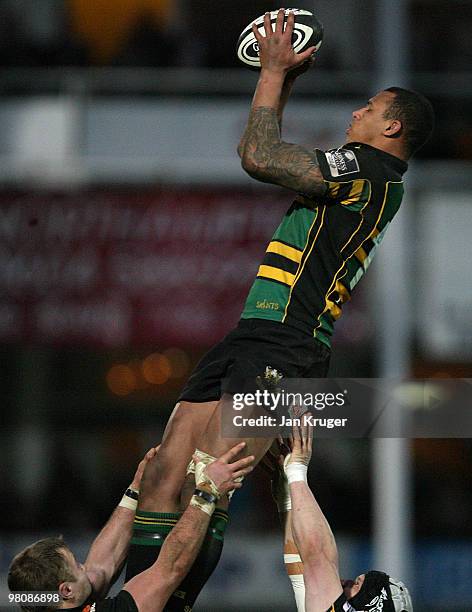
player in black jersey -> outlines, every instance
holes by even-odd
[[[402,177],[408,166],[407,161],[426,141],[432,132],[434,114],[430,103],[420,94],[399,88],[391,88],[377,93],[361,108],[353,112],[345,145],[329,151],[312,150],[284,142],[281,137],[282,114],[294,81],[308,66],[312,49],[297,55],[291,45],[294,17],[290,13],[284,30],[284,12],[280,11],[274,32],[266,15],[264,37],[254,28],[260,49],[261,70],[247,126],[238,149],[244,168],[254,179],[292,189],[297,195],[270,243],[244,307],[239,325],[203,358],[190,378],[168,423],[159,457],[144,475],[143,488],[149,491],[148,503],[165,515],[177,517],[181,507],[181,489],[185,480],[188,462],[197,447],[203,459],[218,456],[234,443],[234,438],[221,438],[222,416],[232,410],[233,395],[242,391],[248,380],[270,384],[284,378],[320,378],[327,375],[334,322],[341,316],[343,306],[366,271],[400,204],[403,192]],[[270,446],[270,439],[247,439],[247,450],[259,460]],[[150,510],[143,502],[141,510]]]
[[[372,97],[364,107],[353,112],[345,146],[325,152],[287,143],[281,139],[282,114],[294,81],[309,65],[311,49],[297,56],[290,45],[294,19],[290,13],[284,30],[284,12],[280,11],[274,33],[267,14],[264,37],[254,28],[259,45],[262,67],[246,129],[239,146],[243,167],[255,179],[292,189],[297,195],[271,241],[245,305],[238,326],[203,358],[190,378],[168,423],[161,451],[154,467],[146,470],[143,484],[163,512],[171,513],[180,511],[180,493],[187,465],[196,447],[216,457],[233,443],[230,439],[222,440],[219,429],[223,403],[231,401],[231,394],[240,391],[246,379],[314,378],[326,376],[334,322],[342,315],[342,308],[367,269],[400,204],[403,192],[403,175],[408,166],[406,161],[429,139],[434,121],[434,114],[430,103],[420,94],[399,88],[389,88]],[[268,448],[265,442],[250,440],[246,450],[260,459]]]
[[[251,471],[252,457],[235,460],[244,447],[244,443],[240,443],[209,465],[196,462],[195,482],[196,486],[186,510],[163,545],[159,559],[147,569],[127,581],[117,596],[105,599],[107,592],[118,576],[125,561],[131,537],[142,473],[146,464],[154,460],[157,449],[151,449],[140,464],[133,481],[107,523],[94,541],[84,564],[79,563],[62,538],[47,538],[34,543],[15,556],[9,569],[8,584],[11,592],[55,592],[59,600],[50,605],[37,606],[21,605],[22,612],[51,612],[58,609],[66,609],[70,612],[160,612],[166,609],[166,602],[185,577],[197,556],[219,499],[241,485],[240,479]]]
[[[312,425],[301,416],[299,425],[294,425],[291,447],[291,453],[272,462],[276,477],[273,489],[279,510],[283,515],[285,534],[285,551],[284,558],[288,574],[292,579],[298,612],[413,612],[413,605],[408,590],[402,582],[393,579],[383,572],[370,571],[360,575],[354,580],[340,580],[338,554],[334,536],[326,519],[307,483],[307,469],[312,455]]]

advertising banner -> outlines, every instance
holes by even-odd
[[[189,189],[174,190],[102,191],[70,193],[0,194],[0,341],[57,344],[81,344],[108,347],[128,345],[173,344],[204,346],[220,340],[238,320],[246,294],[255,276],[266,246],[284,211],[291,203],[291,196],[283,192],[221,189],[209,191]]]

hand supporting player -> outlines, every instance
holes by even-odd
[[[308,466],[310,462],[312,454],[312,447],[313,427],[309,422],[310,413],[305,413],[300,417],[301,425],[294,425],[292,429],[292,437],[290,438],[291,452],[286,464],[297,463]]]
[[[270,20],[270,13],[266,13],[264,17],[264,26],[265,36],[261,35],[256,25],[253,24],[252,29],[259,46],[259,53],[261,64],[261,71],[265,71],[282,74],[284,75],[290,71],[302,65],[305,61],[310,59],[315,50],[314,45],[303,52],[298,54],[294,52],[292,45],[292,36],[294,27],[295,19],[293,12],[289,12],[284,30],[285,11],[281,8],[278,13],[275,30],[273,32]]]
[[[307,482],[307,470],[312,454],[312,445],[313,427],[308,419],[311,413],[306,413],[299,418],[302,424],[293,426],[292,431],[292,436],[290,439],[291,453],[286,457],[284,467],[289,485],[294,482],[300,481]]]
[[[210,488],[212,494],[218,497],[218,498],[227,493],[242,486],[241,479],[253,470],[252,464],[255,458],[253,455],[237,460],[235,460],[246,445],[244,441],[233,447],[217,459],[205,465],[197,456],[193,456],[196,466],[195,476],[197,487]]]
[[[272,496],[277,506],[279,514],[287,513],[291,508],[291,501],[288,481],[284,471],[284,460],[289,451],[288,447],[283,443],[282,438],[274,441],[271,447],[266,453],[259,465],[265,472],[269,474],[271,481],[271,488]]]
[[[143,458],[138,465],[137,469],[129,488],[135,491],[139,492],[142,478],[145,469],[147,465],[157,454],[161,445],[159,445],[148,450]]]

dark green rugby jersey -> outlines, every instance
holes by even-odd
[[[402,176],[408,167],[407,162],[366,144],[350,143],[341,148],[324,152],[317,149],[316,154],[328,190],[323,197],[311,198],[299,194],[286,214],[268,246],[264,259],[246,301],[242,315],[243,319],[257,318],[281,322],[313,336],[330,348],[334,322],[342,315],[342,306],[350,299],[352,291],[366,271],[390,223],[400,206],[403,194]]]

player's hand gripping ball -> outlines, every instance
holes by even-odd
[[[300,9],[287,9],[285,12],[285,18],[284,23],[286,23],[289,12],[293,12],[295,17],[295,21],[292,39],[292,45],[295,52],[300,53],[312,46],[315,46],[315,53],[320,48],[323,38],[323,26],[310,11]],[[259,56],[259,46],[252,30],[252,23],[256,25],[261,35],[265,37],[264,24],[264,15],[262,15],[244,29],[239,37],[237,45],[237,55],[240,61],[250,68],[258,71],[261,67]],[[272,29],[275,30],[278,11],[271,11],[270,18]]]

